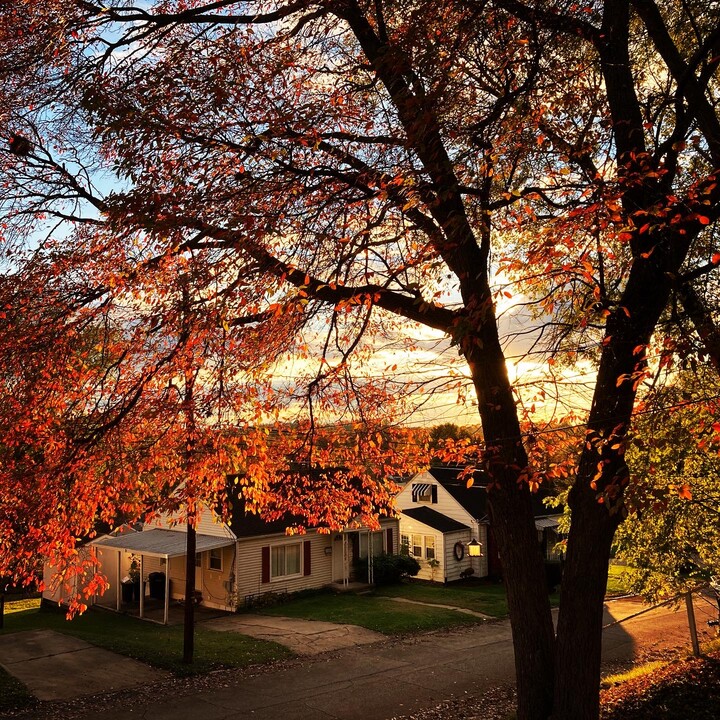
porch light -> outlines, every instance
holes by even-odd
[[[474,537],[467,545],[468,553],[469,557],[481,557],[482,545]]]
[[[332,547],[330,546],[326,546],[324,549],[324,555],[327,556],[331,556],[332,554]]]

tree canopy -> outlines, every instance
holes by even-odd
[[[719,24],[716,4],[698,0],[554,0],[420,1],[354,0],[91,2],[14,0],[0,5],[0,126],[6,143],[0,155],[3,263],[0,356],[2,360],[3,461],[0,536],[3,567],[34,551],[72,554],[75,538],[99,516],[138,515],[171,501],[181,479],[189,500],[219,492],[226,467],[242,471],[248,496],[269,514],[288,504],[302,510],[311,524],[342,524],[350,507],[389,507],[384,477],[406,461],[400,419],[431,391],[452,388],[476,401],[484,444],[474,458],[490,476],[490,511],[503,562],[515,644],[520,718],[588,719],[597,715],[602,602],[610,550],[631,481],[624,450],[640,393],[652,391],[657,370],[682,352],[718,359],[712,284],[720,261],[716,224],[720,205]],[[529,493],[543,475],[529,460],[552,456],[552,433],[579,439],[568,500],[572,513],[557,637],[553,629]],[[561,376],[582,377],[589,403],[570,420],[541,427],[549,390],[509,380],[507,341]],[[392,358],[389,349],[418,349],[417,330],[444,337],[459,353],[443,375],[419,376]],[[278,481],[277,469],[297,461],[345,467],[348,482],[322,488]],[[514,327],[501,308],[506,293],[527,305],[528,327]],[[266,423],[293,418],[295,432],[271,434]],[[692,322],[693,343],[683,345],[675,328]],[[320,440],[340,426],[349,433],[340,443]]]

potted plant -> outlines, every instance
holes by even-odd
[[[132,601],[139,601],[140,595],[140,584],[141,580],[140,575],[140,559],[135,555],[131,555],[131,560],[128,574],[132,590]]]

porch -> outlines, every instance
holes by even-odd
[[[94,541],[101,570],[108,579],[110,586],[102,598],[96,598],[96,604],[111,610],[136,614],[139,618],[170,625],[171,611],[173,592],[176,598],[184,596],[184,582],[180,584],[181,589],[171,584],[170,563],[174,559],[183,565],[186,557],[186,532],[161,529],[152,529],[147,531],[133,532],[115,537],[107,536]],[[231,538],[197,534],[196,539],[196,556],[234,546],[235,540]],[[199,604],[202,600],[202,565],[196,569],[196,596]]]

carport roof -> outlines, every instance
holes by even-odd
[[[105,548],[112,548],[149,556],[166,558],[182,556],[186,555],[186,532],[160,529],[156,528],[146,531],[125,534],[117,537],[106,536],[93,541],[93,545]],[[236,541],[231,538],[197,534],[196,539],[196,553],[233,545]]]
[[[559,516],[549,516],[545,517],[535,517],[535,524],[537,529],[540,530],[548,528],[555,528],[559,526]]]

